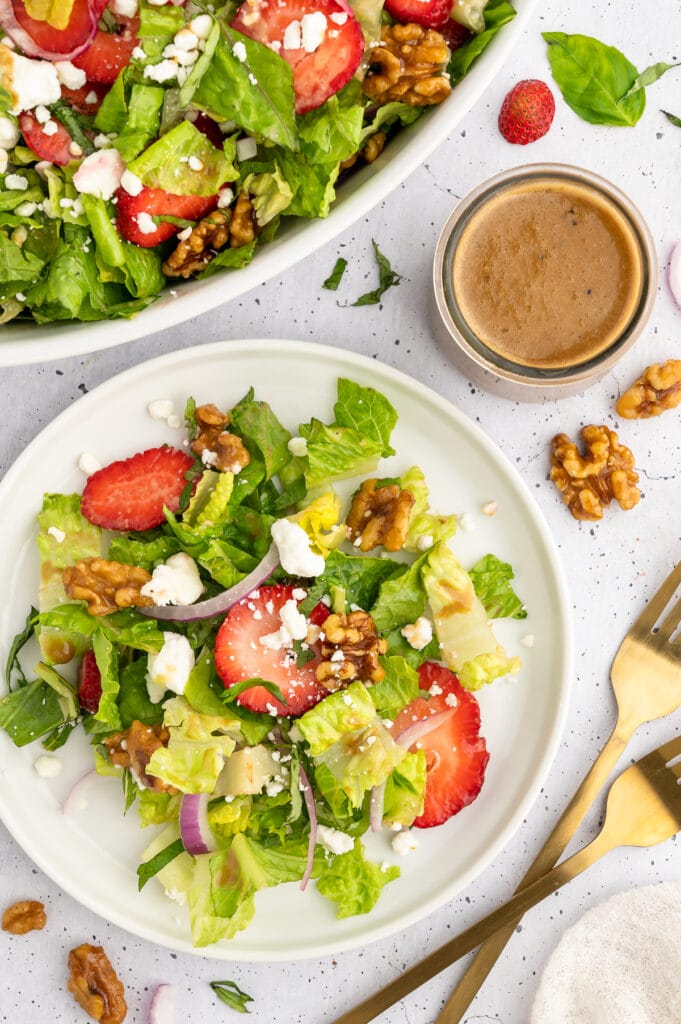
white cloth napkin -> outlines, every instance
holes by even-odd
[[[588,912],[565,933],[550,958],[543,973],[532,1010],[531,1024],[681,1024],[681,883],[664,883],[631,890],[615,895]]]

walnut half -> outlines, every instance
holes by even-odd
[[[148,726],[135,719],[127,730],[111,734],[102,741],[107,750],[112,764],[132,771],[136,782],[158,792],[168,792],[174,794],[177,790],[156,777],[147,774],[146,769],[155,751],[168,744],[169,732],[167,728],[158,724]]]
[[[604,426],[590,425],[582,429],[581,434],[587,452],[584,456],[566,434],[558,434],[552,440],[550,477],[559,490],[573,517],[579,520],[596,521],[602,518],[604,509],[615,499],[624,511],[634,507],[640,499],[640,493],[637,487],[638,475],[634,469],[634,459],[631,450],[619,443],[617,434]]]
[[[95,1020],[103,1024],[121,1024],[127,1013],[127,1006],[124,996],[124,988],[102,947],[85,943],[78,946],[70,951],[68,959],[70,974],[67,985],[77,1003]]]
[[[321,661],[316,670],[317,679],[328,691],[334,691],[355,680],[371,683],[379,682],[386,674],[379,662],[379,655],[385,654],[387,647],[386,641],[378,637],[375,622],[366,611],[356,610],[348,614],[330,614],[324,622],[321,644]]]
[[[370,50],[369,67],[363,86],[364,93],[380,105],[393,101],[401,101],[413,106],[439,105],[451,93],[451,85],[445,69],[449,56],[449,49],[443,36],[438,32],[410,23],[382,27],[380,43]]]
[[[218,253],[229,245],[232,248],[239,248],[254,240],[256,233],[256,224],[254,207],[247,192],[242,192],[237,199],[233,209],[214,210],[196,224],[185,238],[181,231],[179,244],[162,265],[163,273],[168,277],[181,277],[186,279],[203,270]]]
[[[627,391],[622,394],[616,404],[616,409],[619,415],[627,419],[649,418],[659,415],[666,410],[677,407],[681,402],[681,360],[671,360],[658,364],[654,364],[646,368],[643,373]]]
[[[378,487],[375,477],[365,481],[354,497],[347,520],[350,538],[364,553],[379,545],[390,551],[397,551],[401,549],[408,535],[410,513],[415,501],[413,494],[408,490],[401,490],[397,484],[390,484]]]
[[[191,450],[207,464],[223,471],[229,471],[236,474],[250,463],[250,455],[241,438],[224,429],[228,423],[228,417],[219,410],[213,403],[197,407],[195,414],[199,434],[191,444]]]
[[[47,920],[43,903],[35,900],[23,900],[15,903],[5,909],[2,915],[2,929],[12,934],[22,935],[34,930],[43,930]]]
[[[153,599],[141,595],[141,589],[152,577],[144,568],[107,560],[97,556],[80,562],[63,570],[62,577],[67,596],[71,599],[86,601],[89,614],[97,616],[106,615],[117,610],[133,606],[149,606],[153,604]]]

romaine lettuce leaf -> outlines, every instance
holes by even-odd
[[[316,498],[297,513],[289,517],[294,522],[301,526],[309,536],[313,550],[327,557],[333,549],[338,548],[347,538],[345,523],[338,523],[341,507],[340,500],[334,492],[330,490]]]
[[[164,102],[165,91],[162,87],[144,84],[133,84],[130,89],[129,97],[126,104],[126,116],[121,130],[113,140],[113,145],[120,153],[125,162],[129,163],[136,157],[158,136],[161,120],[161,113]]]
[[[318,108],[298,118],[297,123],[302,152],[309,162],[336,163],[346,160],[358,151],[364,113],[361,91],[357,83],[352,82],[339,93],[333,96]]]
[[[179,816],[181,797],[165,792],[159,792],[146,788],[138,789],[137,797],[139,818],[141,826],[158,825],[176,821]]]
[[[252,388],[247,394],[230,412],[230,422],[249,447],[254,447],[260,454],[265,464],[265,479],[269,479],[278,472],[292,458],[287,446],[291,435],[278,420],[268,403],[254,400]]]
[[[352,850],[334,857],[332,861],[323,867],[317,885],[320,893],[337,904],[337,917],[340,918],[367,913],[374,907],[385,885],[400,876],[400,867],[392,865],[379,865],[365,859],[362,842],[357,839]]]
[[[143,63],[153,63],[159,60],[162,56],[165,46],[171,43],[178,31],[184,27],[186,18],[184,10],[179,6],[151,4],[146,0],[141,0],[139,7],[140,24],[137,33],[140,46],[146,55]]]
[[[397,824],[404,826],[410,826],[416,818],[423,812],[426,783],[426,755],[424,750],[411,751],[393,771],[386,781],[383,810],[383,821],[386,826]]]
[[[171,194],[184,195],[209,196],[215,194],[224,183],[237,180],[238,174],[232,163],[233,157],[218,149],[190,121],[184,120],[151,145],[129,164],[129,170],[138,176],[147,187],[161,189]],[[200,161],[201,171],[193,170],[191,156]]]
[[[378,107],[373,115],[367,118],[360,135],[360,146],[363,146],[370,136],[381,130],[387,129],[398,121],[403,126],[413,124],[423,113],[425,108],[411,105],[397,101],[392,101]]]
[[[107,557],[111,560],[130,565],[135,565],[145,569],[151,573],[156,565],[163,563],[170,557],[181,550],[179,542],[172,536],[161,535],[149,540],[139,540],[133,537],[116,534],[112,537]]]
[[[287,209],[290,205],[293,198],[293,191],[281,174],[279,167],[275,161],[273,169],[256,174],[251,172],[244,180],[242,186],[250,195],[258,225],[262,228]]]
[[[412,562],[400,575],[395,575],[381,584],[376,602],[370,610],[378,631],[384,633],[413,622],[423,613],[426,601],[426,593],[422,577],[422,570],[429,558],[429,551]]]
[[[308,457],[308,467],[305,477],[308,490],[331,482],[372,472],[377,466],[381,456],[383,446],[380,442],[365,436],[352,428],[333,425],[329,426],[316,419],[312,419],[309,423],[300,425],[300,434],[307,441]]]
[[[0,728],[4,729],[16,746],[23,746],[52,732],[67,721],[58,693],[42,679],[36,679],[0,699]]]
[[[500,29],[514,18],[517,13],[509,0],[488,0],[483,12],[484,29],[453,51],[447,70],[453,84],[459,81],[466,75],[477,58],[492,40]],[[480,0],[470,0],[475,3]]]
[[[345,689],[334,692],[299,718],[295,723],[309,745],[310,754],[315,758],[348,735],[361,731],[375,722],[377,718],[376,709],[367,689],[362,682],[353,682]]]
[[[385,458],[396,453],[390,445],[390,437],[398,418],[397,412],[388,400],[379,392],[373,388],[364,386],[346,378],[339,378],[337,385],[338,397],[334,407],[335,423],[342,427],[351,428],[363,436],[377,443],[381,448],[381,453]]]
[[[156,724],[162,722],[163,710],[160,704],[155,704],[150,701],[146,685],[147,665],[147,659],[143,656],[127,663],[120,669],[119,682],[118,707],[122,729],[126,729],[136,720],[148,725]]]
[[[512,566],[502,561],[492,554],[488,554],[481,559],[468,571],[476,593],[491,619],[506,617],[525,619],[527,615],[524,605],[515,593],[511,585],[514,574]]]
[[[404,545],[407,551],[426,550],[441,541],[447,540],[456,534],[457,524],[457,515],[440,516],[429,511],[429,494],[424,474],[419,467],[413,466],[401,477],[399,482],[402,489],[408,490],[416,499],[410,515],[408,535]]]
[[[164,703],[164,725],[169,729],[170,737],[167,747],[160,747],[153,754],[147,767],[147,773],[155,776],[185,793],[212,793],[225,760],[235,748],[234,736],[238,734],[238,722],[225,711],[223,716],[209,716],[197,714],[183,697],[174,697]]]
[[[100,630],[96,630],[93,639],[93,649],[101,678],[102,692],[98,708],[94,716],[97,721],[103,722],[113,730],[119,730],[122,724],[117,702],[120,689],[118,665],[118,652],[112,641]]]
[[[356,604],[367,611],[375,604],[381,586],[387,579],[404,574],[405,569],[404,564],[386,558],[350,556],[339,550],[332,550],[326,559],[324,572],[318,577],[308,592],[308,596],[301,604],[301,611],[309,613],[322,596],[330,593],[334,586],[344,589],[347,604]]]
[[[419,687],[418,674],[401,656],[389,656],[381,659],[381,664],[385,671],[385,675],[382,680],[368,687],[368,692],[380,717],[388,719],[395,718],[404,707],[418,696]]]

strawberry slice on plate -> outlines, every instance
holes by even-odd
[[[70,134],[63,124],[55,118],[49,119],[58,126],[55,134],[49,134],[44,131],[46,125],[40,123],[32,113],[24,112],[19,115],[19,125],[26,144],[40,160],[45,160],[60,166],[66,166],[75,157],[71,150],[73,142]]]
[[[84,652],[78,671],[78,684],[77,689],[78,699],[82,709],[94,715],[98,711],[102,693],[101,675],[96,660],[94,651],[90,649]]]
[[[52,59],[64,58],[86,42],[92,36],[94,27],[107,5],[108,0],[74,0],[67,26],[63,29],[56,29],[46,21],[33,18],[27,12],[23,0],[12,0],[11,4],[14,17],[19,26],[43,53],[43,56],[54,55]]]
[[[484,739],[479,735],[480,723],[480,710],[475,696],[461,686],[456,676],[448,669],[436,663],[425,662],[419,670],[419,688],[432,692],[430,698],[415,698],[396,718],[390,732],[396,737],[410,728],[419,720],[426,720],[434,714],[451,711],[451,715],[443,715],[442,724],[421,736],[409,749],[425,749],[427,773],[424,811],[413,823],[415,827],[424,828],[439,825],[468,805],[476,798],[482,786],[489,757]]]
[[[218,632],[215,643],[215,662],[217,671],[226,688],[248,679],[259,678],[276,684],[288,703],[283,704],[262,686],[255,686],[242,692],[236,699],[240,705],[254,711],[287,716],[298,716],[319,702],[328,692],[316,680],[317,657],[298,668],[295,652],[289,647],[279,646],[273,638],[282,627],[281,610],[288,601],[294,600],[292,586],[262,586],[230,609]],[[270,643],[262,643],[262,638],[268,638]]]
[[[143,187],[139,194],[133,196],[122,188],[117,191],[117,214],[116,225],[119,232],[126,240],[142,247],[153,247],[170,238],[178,231],[178,227],[171,223],[161,223],[155,226],[151,218],[164,215],[191,220],[198,220],[216,208],[218,196],[173,195],[162,190]]]
[[[450,16],[451,0],[386,0],[385,7],[389,14],[397,21],[401,23],[415,23],[427,28],[438,30],[448,22]]]
[[[163,510],[164,504],[172,511],[178,510],[181,493],[186,485],[185,474],[194,462],[185,452],[169,447],[161,447],[144,451],[124,460],[114,462],[89,476],[83,492],[81,510],[87,520],[109,530],[146,530],[165,522]]]
[[[117,32],[107,32],[99,29],[89,47],[81,54],[73,59],[73,64],[85,72],[89,81],[108,84],[113,83],[122,69],[129,64],[133,50],[138,43],[139,18],[127,19],[117,17]]]
[[[342,88],[352,77],[360,63],[364,52],[364,37],[361,27],[347,5],[339,0],[245,0],[236,13],[231,26],[243,34],[276,50],[292,66],[296,113],[303,114],[318,107]]]

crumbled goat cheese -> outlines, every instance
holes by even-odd
[[[47,106],[57,102],[61,97],[61,87],[54,65],[47,61],[30,59],[16,53],[3,42],[0,46],[0,84],[8,91],[14,102],[11,113],[18,114],[25,110],[31,110],[40,104]]]
[[[238,140],[236,144],[236,159],[240,162],[252,159],[257,155],[257,144],[254,138],[249,137],[245,137]]]
[[[301,20],[301,36],[302,48],[308,53],[315,52],[323,42],[326,34],[327,26],[327,20],[325,14],[319,10],[312,13],[305,14]]]
[[[404,626],[400,631],[412,648],[419,651],[424,649],[431,641],[433,637],[433,630],[431,622],[426,618],[422,616],[415,620],[415,622]]]
[[[165,420],[174,413],[174,403],[169,399],[157,399],[148,404],[147,409],[149,416],[155,420]]]
[[[532,634],[527,634],[521,638],[520,643],[525,647],[529,649],[534,647],[535,643],[535,636]]]
[[[26,177],[20,174],[12,173],[6,176],[4,186],[7,189],[12,190],[23,191],[28,188],[28,181]]]
[[[42,755],[37,757],[33,764],[34,769],[41,778],[51,779],[55,778],[61,773],[63,765],[59,757],[52,755]]]
[[[46,532],[55,539],[57,543],[63,543],[66,537],[66,533],[62,530],[55,526],[50,526]]]
[[[291,575],[307,578],[319,576],[324,570],[325,562],[323,556],[313,553],[310,547],[310,540],[306,532],[297,524],[287,519],[280,519],[272,523],[271,534],[279,553],[281,564],[285,572]]]
[[[192,604],[198,599],[205,589],[200,577],[196,563],[193,558],[184,552],[180,552],[169,557],[166,562],[156,566],[153,570],[151,580],[144,584],[140,591],[143,596],[149,597],[159,606]]]
[[[89,452],[85,451],[79,456],[77,466],[87,476],[88,476],[98,471],[102,468],[101,463]]]
[[[54,65],[59,80],[65,88],[74,90],[82,88],[86,84],[87,78],[85,71],[77,67],[69,61],[56,61]]]
[[[156,230],[156,225],[151,215],[145,211],[141,211],[135,218],[139,229],[142,234],[153,234]]]
[[[112,148],[98,151],[86,157],[83,161],[73,177],[73,184],[80,193],[92,195],[106,200],[110,199],[120,186],[122,175],[125,169],[125,165],[117,149]]]
[[[464,532],[473,532],[476,528],[475,518],[470,512],[464,512],[459,519],[459,525]]]
[[[299,457],[305,457],[308,453],[307,442],[305,438],[299,437],[293,437],[288,442],[287,446],[290,453],[294,456]]]
[[[317,843],[330,853],[335,854],[340,854],[348,852],[354,848],[354,841],[351,836],[337,829],[322,825],[318,825],[317,832]]]
[[[433,545],[434,541],[432,535],[426,534],[419,537],[416,543],[417,549],[421,551],[425,551],[430,549]]]
[[[140,178],[128,169],[126,169],[121,176],[121,187],[130,195],[134,197],[140,194],[144,187],[144,186]]]
[[[0,118],[0,147],[6,150],[11,149],[16,145],[20,137],[20,132],[17,123],[10,117],[3,115]]]
[[[174,60],[164,59],[157,64],[144,66],[144,77],[161,84],[174,79],[178,77],[179,66]]]
[[[147,663],[147,688],[151,702],[158,703],[165,690],[169,689],[178,694],[182,694],[195,663],[194,654],[187,638],[178,633],[163,632],[164,643],[159,653],[149,653]],[[161,697],[157,697],[160,690]]]
[[[394,851],[400,855],[405,856],[417,849],[419,844],[418,838],[413,830],[402,830],[395,835],[391,841],[391,845]]]

